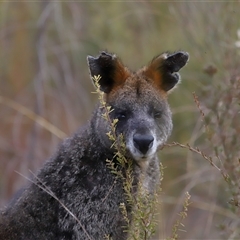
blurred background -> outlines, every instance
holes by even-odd
[[[117,54],[130,69],[136,70],[146,64],[155,56],[163,52],[181,50],[189,52],[190,60],[187,66],[181,70],[182,82],[168,98],[173,112],[174,129],[169,143],[174,141],[183,145],[165,147],[160,153],[164,171],[158,218],[159,222],[154,239],[162,239],[171,238],[173,225],[179,218],[178,212],[182,211],[186,192],[190,193],[191,197],[187,215],[178,234],[179,239],[240,239],[239,206],[240,195],[239,191],[240,181],[240,120],[240,1],[205,2],[170,1],[166,3],[144,0],[142,1],[103,1],[73,2],[75,1],[0,2],[0,207],[4,207],[15,192],[29,182],[22,176],[31,177],[30,171],[36,172],[55,151],[62,139],[72,134],[89,119],[97,101],[93,86],[89,77],[86,56],[91,55],[95,56],[103,49]]]

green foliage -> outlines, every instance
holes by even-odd
[[[189,201],[191,196],[190,195],[187,191],[186,193],[185,200],[183,206],[183,212],[182,210],[179,214],[179,218],[176,221],[176,222],[173,227],[172,230],[172,235],[171,237],[166,239],[167,240],[177,240],[179,238],[178,231],[183,231],[185,230],[181,229],[180,228],[184,227],[183,222],[182,224],[183,220],[187,217],[188,206],[189,208],[190,203]]]
[[[121,208],[123,216],[127,224],[126,226],[126,230],[124,230],[128,232],[128,240],[145,240],[149,239],[155,233],[156,223],[156,208],[158,201],[158,193],[157,191],[152,195],[146,192],[142,184],[141,180],[142,176],[140,178],[137,193],[133,193],[133,184],[134,180],[133,171],[133,164],[132,160],[125,157],[126,148],[124,139],[121,133],[118,137],[116,134],[116,125],[118,121],[117,119],[111,120],[110,115],[111,111],[115,111],[112,109],[107,104],[104,98],[104,93],[100,90],[100,86],[98,82],[102,76],[94,76],[93,79],[95,85],[97,89],[96,91],[99,97],[100,105],[104,110],[102,117],[108,122],[110,126],[110,131],[106,134],[113,143],[112,147],[115,151],[114,159],[116,159],[118,164],[114,164],[113,160],[106,159],[107,164],[112,173],[119,177],[123,183],[123,187],[126,197],[127,204],[131,207],[132,211],[130,217],[128,214],[125,203],[121,203],[119,207]]]

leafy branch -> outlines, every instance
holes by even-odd
[[[123,135],[122,134],[116,135],[116,127],[119,119],[111,119],[110,114],[114,110],[108,105],[105,99],[105,95],[100,89],[99,81],[102,76],[94,76],[93,78],[100,103],[100,107],[103,108],[103,112],[102,116],[109,124],[110,130],[107,134],[108,138],[113,142],[111,147],[115,149],[115,154],[112,160],[107,159],[107,165],[113,174],[120,178],[122,182],[127,204],[132,209],[130,215],[127,209],[128,208],[124,202],[121,203],[119,207],[120,207],[123,217],[126,223],[126,228],[125,230],[128,234],[128,240],[133,240],[131,239],[137,240],[141,239],[145,240],[149,239],[154,234],[156,225],[155,217],[156,213],[156,208],[158,201],[158,192],[154,193],[153,195],[146,192],[141,181],[142,177],[140,173],[137,185],[138,185],[136,194],[133,190],[134,178],[134,167],[133,160],[126,158],[126,147]]]

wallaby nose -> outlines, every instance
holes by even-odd
[[[136,133],[135,135],[134,133],[133,139],[134,145],[142,154],[146,154],[148,150],[152,147],[154,138],[153,137],[152,135],[145,135]]]

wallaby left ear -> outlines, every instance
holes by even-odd
[[[144,69],[144,74],[151,79],[152,79],[157,86],[164,91],[167,92],[173,88],[180,80],[180,74],[177,72],[188,62],[189,56],[188,52],[184,52],[180,51],[182,52],[176,52],[172,54],[165,53],[160,55],[153,59],[151,63]]]
[[[108,93],[115,87],[120,85],[125,81],[129,74],[128,70],[123,65],[116,55],[105,52],[101,52],[99,56],[95,57],[89,56],[87,58],[89,68],[91,76],[92,77],[100,75],[99,86],[100,84],[100,90],[106,93]]]

